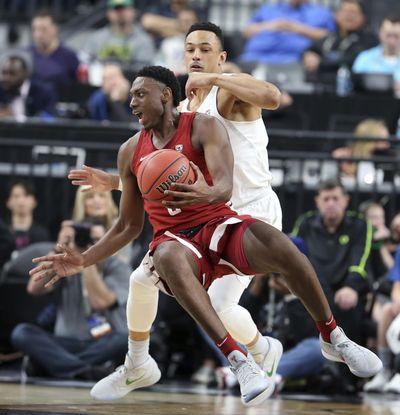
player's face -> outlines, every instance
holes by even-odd
[[[344,215],[346,209],[348,204],[348,197],[339,186],[335,188],[327,190],[323,190],[317,195],[315,199],[317,207],[322,217],[326,220],[332,221],[336,221],[341,220]]]
[[[137,77],[133,83],[130,92],[131,99],[130,106],[132,113],[138,117],[140,123],[146,131],[159,124],[164,113],[163,96],[163,91],[162,84],[153,79],[144,77]]]
[[[226,61],[226,52],[221,50],[221,44],[217,36],[212,32],[200,30],[192,32],[188,35],[185,41],[185,63],[188,73],[194,72],[215,73],[222,73],[221,66]]]

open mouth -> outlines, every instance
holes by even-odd
[[[200,65],[196,64],[192,64],[190,67],[191,71],[195,72],[196,71],[203,71],[203,67]]]
[[[137,111],[133,112],[135,116],[137,116],[139,120],[143,117],[143,113],[139,112],[135,112]]]

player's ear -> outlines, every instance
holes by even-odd
[[[226,51],[222,51],[220,55],[220,57],[218,65],[221,66],[225,63],[227,58],[227,54]]]
[[[163,104],[166,104],[172,95],[172,92],[170,88],[167,87],[163,89],[162,93],[162,97],[161,97]]]

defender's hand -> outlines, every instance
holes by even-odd
[[[217,74],[209,73],[201,73],[195,72],[189,74],[188,79],[186,83],[185,91],[186,95],[189,100],[193,99],[194,96],[197,89],[206,88],[212,86]]]
[[[82,169],[71,170],[67,177],[72,181],[72,185],[81,186],[88,186],[88,188],[82,190],[82,192],[92,191],[101,192],[106,192],[118,188],[118,183],[116,186],[116,181],[114,178],[114,176],[99,169],[94,168],[90,167],[84,165]]]

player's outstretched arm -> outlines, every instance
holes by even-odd
[[[35,258],[32,261],[38,265],[29,272],[30,276],[37,282],[41,281],[45,282],[45,289],[55,284],[61,278],[74,275],[82,271],[84,267],[84,259],[81,253],[75,249],[70,248],[65,245],[58,245],[57,247],[61,253],[59,254],[52,254]]]
[[[219,87],[226,96],[222,95],[223,101],[233,97],[235,101],[240,101],[251,105],[258,108],[270,109],[272,110],[278,108],[280,104],[280,91],[276,86],[268,82],[262,80],[258,80],[252,76],[244,73],[234,74],[199,73],[190,73],[185,87],[186,95],[190,100],[196,89],[206,88],[214,85]],[[220,97],[219,93],[218,105],[218,109],[221,109]]]
[[[87,186],[87,188],[83,189],[82,192],[92,191],[101,192],[105,192],[119,189],[119,175],[113,175],[98,169],[83,165],[82,169],[75,169],[70,171],[68,177],[73,185],[80,186]]]
[[[40,264],[30,271],[30,275],[37,281],[42,280],[46,282],[46,286],[50,286],[62,278],[70,276],[80,272],[87,266],[98,263],[116,252],[133,239],[140,235],[143,227],[144,215],[143,202],[137,184],[136,179],[130,171],[130,160],[135,149],[135,145],[137,137],[133,137],[121,146],[118,156],[118,165],[119,171],[124,187],[120,203],[120,215],[117,221],[107,233],[97,242],[83,253],[65,246],[58,246],[62,253],[55,255],[49,255],[32,259],[34,263]]]

